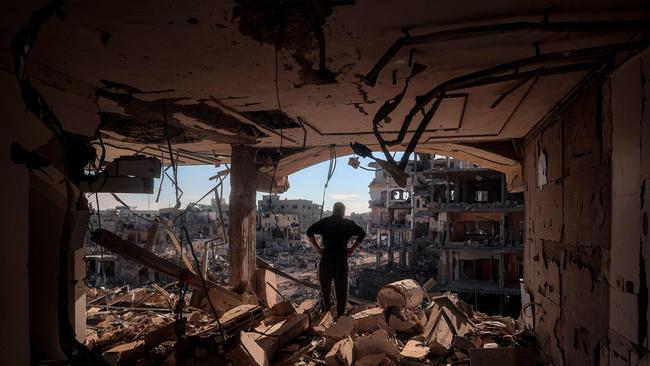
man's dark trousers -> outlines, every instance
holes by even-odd
[[[321,258],[319,269],[319,279],[323,297],[323,311],[329,311],[331,306],[331,287],[332,281],[334,282],[337,305],[337,317],[344,315],[347,300],[348,282],[348,266],[347,259],[329,259]]]

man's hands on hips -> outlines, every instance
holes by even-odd
[[[324,249],[322,248],[318,248],[317,251],[322,257],[324,254]]]
[[[351,257],[353,255],[355,248],[353,247],[349,248],[347,248],[347,257]]]

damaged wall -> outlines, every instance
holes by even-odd
[[[543,128],[526,140],[524,164],[526,210],[525,284],[534,302],[538,303],[534,324],[541,348],[555,365],[637,365],[647,361],[648,301],[646,276],[647,268],[647,200],[646,181],[650,175],[650,124],[648,120],[647,83],[649,53],[647,49],[643,53],[626,62],[609,76],[592,82],[579,91],[559,112],[543,123]]]
[[[539,303],[534,321],[541,348],[555,365],[597,365],[606,346],[608,297],[606,260],[610,246],[609,234],[610,226],[611,165],[609,149],[603,137],[609,127],[600,110],[600,83],[593,83],[577,93],[575,98],[563,111],[547,122],[546,127],[526,142],[524,159],[526,228],[525,265],[524,279],[534,301]]]
[[[644,53],[630,60],[613,73],[609,85],[611,91],[612,139],[612,212],[611,253],[609,281],[610,298],[609,303],[609,360],[611,365],[648,364],[648,286],[647,282],[648,264],[648,202],[650,197],[647,188],[650,172],[650,106],[648,100],[650,93],[647,77],[650,73],[650,52],[647,48]]]

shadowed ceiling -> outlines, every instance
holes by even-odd
[[[383,104],[405,91],[399,104],[377,124],[384,140],[396,139],[404,119],[422,96],[445,81],[504,63],[553,53],[641,41],[641,30],[620,25],[622,21],[649,19],[648,7],[644,1],[389,1],[369,0],[347,1],[101,1],[69,1],[41,29],[26,66],[26,72],[68,130],[96,138],[98,128],[106,145],[109,159],[138,152],[165,158],[168,138],[182,164],[204,164],[229,161],[231,144],[249,144],[268,151],[270,158],[278,160],[277,147],[284,147],[278,173],[281,177],[329,157],[329,145],[335,145],[340,156],[350,152],[349,143],[359,142],[379,151],[377,139],[373,132],[373,119]],[[485,85],[464,85],[446,93],[419,140],[416,150],[462,157],[507,172],[518,167],[517,145],[583,78],[598,71],[608,57],[625,57],[630,48],[621,47],[620,51],[567,60],[552,58],[496,73],[501,79]],[[19,1],[1,4],[0,68],[13,73],[12,55],[7,51],[15,34],[25,25],[33,11],[46,5],[44,1]],[[416,111],[402,141],[391,146],[390,150],[404,150],[420,121],[432,107],[432,101]],[[619,27],[567,28],[538,26],[599,21],[617,23]],[[399,38],[410,36],[380,68],[377,64]],[[517,23],[539,25],[535,27],[483,29],[479,27]],[[438,32],[428,42],[417,37]],[[452,30],[477,26],[477,32]],[[424,68],[408,81],[414,67]],[[511,75],[528,72],[531,76],[518,78]],[[454,36],[440,36],[445,30]]]

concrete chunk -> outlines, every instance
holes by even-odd
[[[348,337],[334,344],[334,345],[326,355],[325,360],[327,366],[351,366],[354,362],[353,342],[351,338],[352,337]]]
[[[411,279],[405,279],[400,281],[394,282],[387,285],[380,289],[377,296],[377,301],[383,308],[394,307],[400,309],[405,308],[412,309],[421,305],[424,298],[424,292],[418,283]]]

